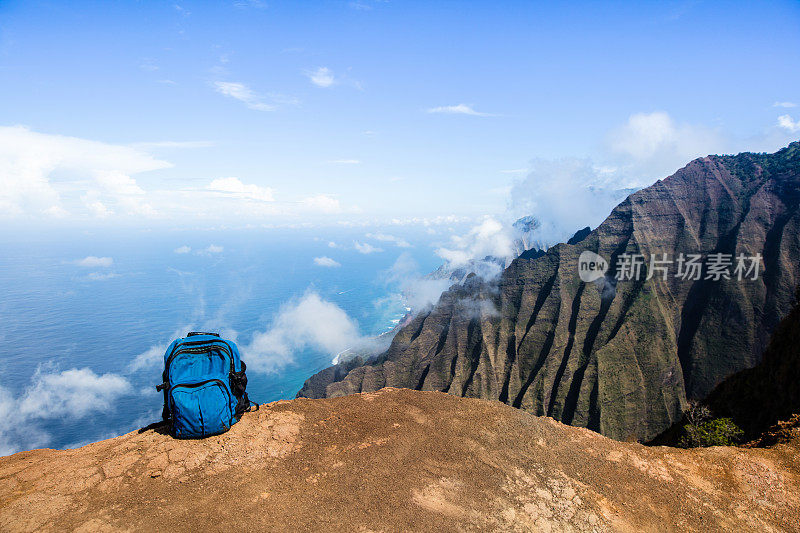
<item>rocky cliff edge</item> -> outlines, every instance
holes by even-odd
[[[244,530],[307,531],[500,531],[791,530],[800,524],[800,441],[796,438],[769,449],[718,448],[683,450],[614,441],[588,430],[569,426],[493,401],[461,398],[438,392],[387,389],[334,399],[282,401],[262,406],[258,412],[249,413],[225,435],[192,441],[179,441],[155,431],[136,432],[71,450],[33,450],[0,459],[0,531]]]

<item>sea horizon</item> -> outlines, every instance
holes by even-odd
[[[159,420],[163,398],[154,388],[161,378],[163,351],[170,342],[192,330],[213,331],[237,343],[248,366],[249,397],[260,404],[294,397],[308,377],[331,364],[340,355],[364,340],[389,333],[410,309],[401,289],[405,280],[430,272],[442,263],[432,245],[447,238],[417,228],[393,229],[396,241],[369,239],[377,230],[284,228],[205,231],[126,232],[118,230],[71,233],[70,240],[55,233],[3,239],[0,261],[0,290],[5,296],[0,306],[0,355],[5,363],[0,372],[0,404],[21,427],[9,427],[0,448],[3,455],[38,447],[71,448],[133,430]],[[280,318],[288,313],[302,314],[305,305],[332,318],[330,337],[297,324],[287,325]],[[116,387],[113,401],[107,400],[106,388]],[[402,273],[392,271],[401,257],[404,264]],[[80,399],[72,393],[80,388]]]

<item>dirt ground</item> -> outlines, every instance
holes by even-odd
[[[332,399],[283,401],[262,406],[258,412],[249,413],[226,434],[202,440],[180,441],[156,432],[132,433],[70,451],[35,450],[0,459],[0,531],[215,531],[219,530],[290,531],[800,531],[800,437],[768,449],[718,448],[683,450],[613,441],[592,432],[530,415],[497,402],[459,398],[441,393],[386,389],[378,392]]]

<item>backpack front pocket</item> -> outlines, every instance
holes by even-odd
[[[175,436],[184,438],[201,437],[222,433],[228,430],[232,424],[231,397],[229,389],[221,379],[210,379],[195,383],[182,383],[174,385],[170,391],[173,418],[172,427]]]

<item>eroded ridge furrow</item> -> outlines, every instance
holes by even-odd
[[[557,394],[567,367],[572,351],[575,339],[575,335],[582,296],[586,286],[585,284],[580,284],[573,300],[570,319],[568,325],[568,339],[561,362],[554,379],[548,403],[547,416],[553,416],[553,411],[555,406]]]

